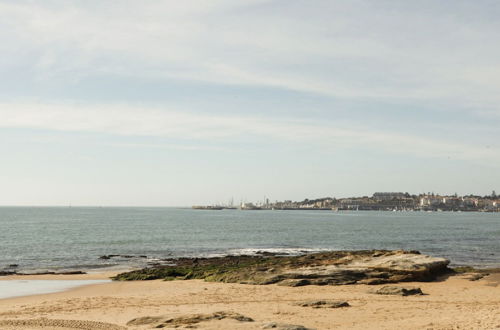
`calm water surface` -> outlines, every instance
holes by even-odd
[[[294,252],[305,250],[331,249],[335,250],[372,249],[414,249],[427,254],[449,258],[454,265],[470,265],[486,267],[500,267],[500,213],[352,212],[306,211],[247,211],[231,210],[215,211],[167,208],[114,208],[2,207],[0,211],[0,271],[12,264],[18,264],[17,270],[65,269],[94,268],[109,266],[139,266],[156,258],[250,253],[259,250]],[[114,258],[104,261],[98,257],[109,254],[132,255],[136,258]]]
[[[38,294],[44,294],[58,292],[81,286],[93,284],[98,284],[110,282],[110,280],[15,280],[1,281],[0,279],[0,299],[23,296]]]

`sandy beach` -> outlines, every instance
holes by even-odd
[[[164,316],[164,319],[218,312],[237,313],[254,320],[253,322],[243,321],[230,317],[203,321],[196,323],[179,325],[180,328],[193,327],[201,329],[261,329],[270,322],[292,324],[317,329],[491,329],[500,328],[500,274],[496,273],[473,282],[463,275],[445,277],[435,282],[421,282],[397,284],[403,286],[416,286],[422,289],[424,295],[406,297],[377,295],[371,292],[384,285],[357,285],[286,287],[275,285],[249,285],[206,282],[202,280],[113,282],[76,288],[64,292],[4,299],[0,299],[0,329],[150,329],[152,324],[136,325],[126,324],[134,318],[149,316]],[[0,279],[6,281],[18,279],[51,279],[58,280],[107,279],[112,273],[53,276],[10,276]],[[298,302],[320,299],[347,301],[351,307],[333,308],[318,308],[297,306]]]

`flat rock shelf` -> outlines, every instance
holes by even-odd
[[[151,267],[119,274],[112,279],[119,281],[144,280],[152,280],[157,279],[174,280],[203,279],[207,281],[233,283],[266,285],[275,283],[288,286],[319,285],[374,284],[394,283],[412,281],[432,281],[438,276],[452,271],[448,268],[449,260],[421,254],[417,251],[387,250],[364,250],[362,251],[335,251],[316,253],[298,256],[280,256],[270,255],[248,256],[230,256],[211,258],[182,258],[170,260],[171,265]]]

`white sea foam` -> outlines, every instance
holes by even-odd
[[[110,282],[110,280],[0,280],[0,299],[23,296],[52,293],[64,291],[73,288],[85,285],[105,283]]]
[[[196,258],[212,258],[230,256],[240,256],[244,255],[253,256],[260,255],[266,253],[271,253],[277,255],[291,255],[293,256],[325,251],[330,251],[333,249],[319,248],[237,248],[235,249],[229,249],[223,252],[201,252],[188,254],[180,256],[173,256],[173,258],[181,257]]]
[[[228,251],[228,254],[233,255],[258,255],[264,253],[272,253],[278,255],[303,255],[303,254],[328,251],[332,249],[318,248],[244,248],[242,249],[233,249]]]

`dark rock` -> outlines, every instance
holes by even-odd
[[[40,271],[38,272],[25,272],[15,273],[18,275],[72,275],[87,274],[86,272],[80,271],[63,271],[59,272],[51,271]]]
[[[279,286],[300,287],[299,286],[311,285],[311,281],[306,279],[287,279],[278,283]]]
[[[71,275],[86,274],[86,272],[80,271],[65,271],[63,272],[56,272],[55,275]]]
[[[123,258],[127,259],[138,258],[147,258],[147,256],[145,255],[133,256],[135,255],[125,255],[111,254],[109,255],[104,255],[99,257],[99,259],[107,260],[113,258]]]
[[[332,300],[314,300],[310,301],[307,301],[296,303],[297,306],[305,307],[322,308],[333,308],[348,307],[350,306],[348,302],[344,301]]]
[[[111,255],[104,255],[99,257],[99,259],[107,260],[115,257],[119,257],[119,255],[109,254]]]
[[[277,253],[266,251],[258,251],[254,254],[264,256],[276,256],[277,254]],[[282,255],[284,254],[283,252]]]
[[[16,264],[12,264],[8,265],[8,268],[16,268],[20,265]]]
[[[399,295],[403,296],[414,295],[421,295],[423,294],[420,288],[414,287],[409,287],[389,286],[385,286],[375,291],[374,293],[384,295]]]
[[[14,271],[0,271],[0,276],[3,276],[14,275],[17,273]]]

